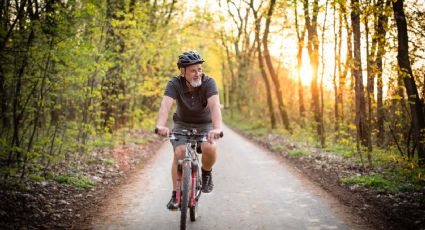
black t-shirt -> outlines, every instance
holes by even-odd
[[[200,87],[196,87],[194,91],[190,92],[188,87],[184,78],[180,76],[174,77],[170,79],[165,90],[164,95],[168,96],[176,100],[177,104],[177,109],[173,116],[174,122],[181,122],[198,124],[205,123],[211,123],[211,114],[209,109],[207,105],[208,104],[207,99],[212,96],[218,94],[218,92],[215,80],[203,74],[202,77],[202,83]]]

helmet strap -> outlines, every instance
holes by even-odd
[[[186,67],[183,67],[184,71],[183,78],[185,79],[186,83],[188,83],[190,86],[190,82],[187,80],[185,74],[186,76]]]

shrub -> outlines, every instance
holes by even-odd
[[[384,191],[395,192],[399,191],[399,189],[394,182],[391,181],[387,179],[380,175],[369,175],[365,176],[354,176],[343,178],[342,181],[344,184],[351,185],[360,185],[365,187],[374,189],[378,191]]]
[[[299,149],[293,149],[295,150],[291,150],[288,152],[288,156],[298,157],[305,156],[310,156],[311,154],[312,153]]]
[[[54,180],[60,183],[64,183],[69,184],[73,186],[78,188],[85,189],[93,187],[96,183],[95,181],[84,175],[80,174],[69,174],[67,175],[61,175],[54,177]]]

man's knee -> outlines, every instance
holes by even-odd
[[[175,160],[182,159],[184,158],[185,152],[185,145],[181,145],[177,146],[174,150],[174,158]]]
[[[215,154],[216,152],[216,145],[214,143],[212,144],[208,142],[203,142],[201,146],[202,152],[202,153],[209,154]]]

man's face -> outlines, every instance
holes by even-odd
[[[195,65],[191,65],[185,68],[181,68],[181,73],[191,85],[193,87],[199,87],[202,83],[202,65],[200,64],[193,64]]]

